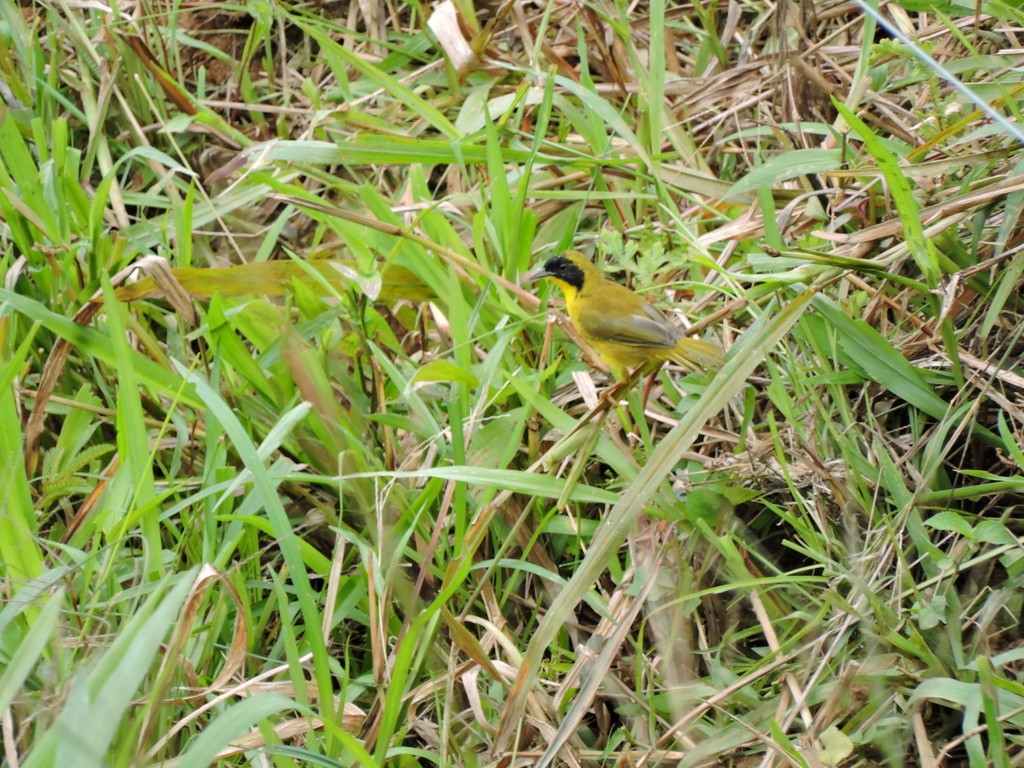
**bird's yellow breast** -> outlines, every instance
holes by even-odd
[[[575,319],[575,314],[578,307],[578,302],[580,291],[573,285],[557,278],[549,277],[550,281],[556,284],[561,291],[565,300],[567,311],[571,319]]]

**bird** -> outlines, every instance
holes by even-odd
[[[584,340],[589,343],[619,379],[625,381],[636,369],[671,361],[690,371],[718,369],[722,363],[722,349],[713,342],[685,337],[681,330],[672,324],[663,313],[639,294],[604,277],[599,268],[579,252],[570,250],[548,259],[541,268],[525,276],[521,281],[523,285],[542,279],[551,280],[563,293],[569,318]]]

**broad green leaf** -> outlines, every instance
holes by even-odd
[[[846,362],[860,369],[870,378],[934,418],[943,419],[951,406],[933,390],[920,371],[913,366],[876,330],[863,321],[851,318],[831,299],[819,294],[814,301],[815,309],[821,312],[836,330],[841,350],[847,358]]]
[[[946,510],[938,513],[926,519],[924,524],[936,530],[955,532],[960,534],[968,538],[973,538],[975,532],[971,525],[960,515],[954,512]]]
[[[469,371],[449,361],[443,360],[434,360],[419,368],[412,378],[410,383],[431,382],[458,383],[465,384],[471,387],[476,387],[480,381]]]
[[[834,725],[828,727],[819,738],[823,748],[818,753],[818,759],[827,766],[838,766],[853,753],[854,745],[853,740]]]
[[[764,188],[770,188],[780,182],[806,175],[815,174],[837,169],[842,164],[842,152],[838,149],[801,149],[782,153],[749,171],[726,192],[722,200],[733,200]]]

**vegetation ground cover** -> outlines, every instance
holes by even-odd
[[[129,3],[0,0],[0,724],[5,766],[818,765],[1012,766],[1024,764],[1022,497],[1024,493],[1021,210],[1024,198],[1021,110],[1024,12],[1004,2],[515,2]],[[720,372],[660,371],[646,402],[637,386],[607,410],[598,401],[608,378],[560,314],[558,294],[517,283],[540,259],[569,248],[580,250],[727,353]]]

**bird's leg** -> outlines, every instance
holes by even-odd
[[[608,386],[601,395],[600,400],[605,407],[609,407],[615,404],[618,399],[627,385],[628,381],[616,381]]]
[[[614,405],[616,401],[622,394],[633,382],[643,366],[642,365],[631,370],[627,368],[619,369],[613,367],[613,373],[618,380],[614,383],[608,386],[601,397],[601,402],[606,402],[608,406]]]
[[[642,412],[646,413],[649,398],[656,375],[660,369],[660,364],[648,375],[643,392],[642,403]]]
[[[612,369],[619,380],[608,386],[600,398],[599,407],[605,410],[618,409],[622,428],[628,433],[632,430],[633,417],[630,413],[633,407],[621,408],[620,400],[624,392],[628,392],[643,367],[642,365],[632,369]],[[631,404],[635,404],[630,397]]]

